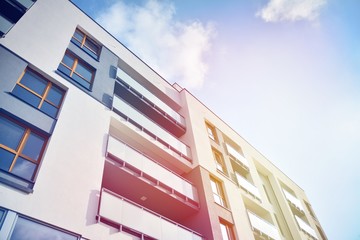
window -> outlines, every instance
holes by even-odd
[[[6,210],[0,207],[0,230],[1,230],[4,220],[6,216]]]
[[[22,75],[18,81],[12,92],[16,96],[31,105],[41,110],[41,111],[54,118],[56,118],[64,96],[65,91],[55,85],[41,76],[29,69],[27,69]]]
[[[234,236],[233,229],[232,231],[232,226],[228,223],[221,219],[220,220],[220,226],[222,237],[223,240],[231,240],[235,239]]]
[[[0,115],[0,170],[10,173],[28,181],[33,182],[46,144],[47,138],[27,127],[7,117]]]
[[[206,123],[206,126],[209,138],[211,138],[213,141],[218,142],[217,136],[216,133],[215,127],[211,125],[208,123]]]
[[[65,74],[78,83],[82,86],[88,89],[92,89],[91,88],[95,73],[95,69],[90,66],[85,62],[69,51],[66,51],[61,63],[60,64],[58,68],[58,70]]]
[[[27,239],[46,240],[50,239],[63,240],[78,240],[80,236],[74,234],[54,227],[44,223],[39,222],[24,216],[19,215],[16,220],[16,222],[13,231],[11,232],[9,240],[22,240]]]
[[[221,182],[211,177],[210,179],[212,191],[213,193],[214,201],[218,204],[224,207],[226,207],[226,205],[223,188]]]
[[[25,1],[21,0],[9,0],[5,1],[0,1],[0,37],[2,37],[10,30],[13,25],[17,23],[20,19],[36,0],[29,0]]]
[[[222,173],[227,174],[227,173],[223,157],[221,153],[214,149],[212,149],[212,153],[213,151],[214,158],[216,162],[216,166],[217,170],[221,171]]]
[[[96,59],[98,59],[100,52],[101,47],[93,40],[81,31],[78,29],[76,29],[72,37],[72,42],[74,43],[81,48],[87,53],[91,56]]]

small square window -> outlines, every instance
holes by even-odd
[[[101,49],[100,45],[98,44],[92,39],[80,30],[78,29],[76,29],[72,37],[72,42],[82,49],[91,56],[96,59],[98,59],[100,53],[100,49]]]
[[[91,89],[95,73],[95,69],[89,65],[84,61],[71,52],[70,51],[66,51],[64,56],[58,68],[59,71],[68,76],[73,80],[79,84],[87,89]]]
[[[56,118],[60,108],[62,102],[64,97],[65,91],[60,88],[40,75],[27,68],[18,81],[11,93],[26,102],[32,106],[37,108],[46,114],[52,117],[52,118]]]

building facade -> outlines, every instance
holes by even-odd
[[[284,174],[218,117],[186,90],[175,84],[170,84],[72,3],[66,0],[41,0],[35,1],[5,0],[0,3],[0,30],[3,37],[0,44],[0,239],[24,240],[60,239],[64,240],[81,239],[107,240],[114,239],[175,239],[184,240],[213,239],[220,240],[247,239],[297,239],[327,239],[303,190]]]

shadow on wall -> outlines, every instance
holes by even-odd
[[[112,100],[113,100],[112,96],[106,93],[104,93],[102,97],[102,102],[107,106],[110,108],[111,108],[112,104]],[[117,69],[115,66],[110,66],[109,71],[109,78],[114,79],[116,79],[116,75]],[[112,87],[114,87],[113,85]],[[113,89],[112,90],[113,92]]]
[[[107,106],[110,108],[111,108],[112,104],[112,100],[113,100],[112,96],[108,95],[110,94],[104,93],[102,97],[102,102]]]
[[[97,222],[96,217],[99,204],[100,193],[99,190],[91,190],[89,197],[88,205],[86,217],[86,223],[87,227],[89,225],[96,224]]]
[[[109,71],[109,78],[111,78],[116,79],[116,75],[117,69],[115,66],[110,66]]]

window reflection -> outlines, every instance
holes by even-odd
[[[15,227],[11,235],[10,240],[77,240],[78,237],[66,232],[61,231],[52,227],[42,224],[38,222],[35,222],[29,219],[19,216],[16,222]]]

